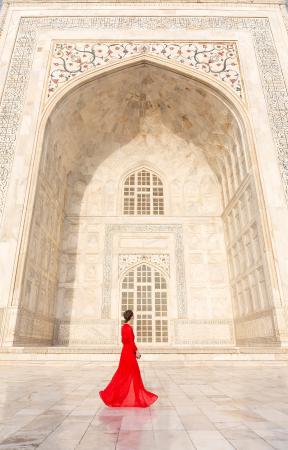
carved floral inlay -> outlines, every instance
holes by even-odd
[[[164,271],[168,276],[170,272],[170,261],[169,254],[120,254],[119,257],[118,268],[119,266],[119,276],[131,267],[140,263],[150,263],[158,267]]]
[[[100,42],[60,42],[54,44],[48,82],[48,89],[47,96],[49,97],[61,86],[80,75],[88,71],[107,64],[122,60],[129,57],[144,54],[148,54],[155,55],[166,60],[171,60],[193,68],[214,77],[228,85],[241,99],[243,95],[243,90],[239,67],[237,46],[235,42],[197,42],[191,41],[189,42],[170,43],[166,42],[120,42],[116,43]]]

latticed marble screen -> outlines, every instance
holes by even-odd
[[[164,201],[163,184],[159,177],[154,173],[146,169],[141,169],[129,175],[124,182],[124,189],[123,198],[124,202],[123,207],[123,211],[124,215],[164,215]]]
[[[137,342],[148,343],[163,343],[168,342],[167,296],[167,283],[162,273],[153,267],[146,264],[141,264],[135,268],[131,269],[125,276],[122,282],[122,313],[128,309],[132,309],[134,313],[134,330]]]

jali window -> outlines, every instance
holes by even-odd
[[[143,264],[128,271],[122,282],[122,290],[121,294],[122,300],[122,315],[125,310],[130,309],[134,311],[134,331],[137,342],[142,343],[163,343],[168,342],[168,328],[167,305],[167,283],[165,278],[162,273],[152,266]]]
[[[127,177],[124,183],[124,195],[123,193],[124,200],[123,211],[124,215],[164,215],[164,201],[163,184],[160,178],[154,173],[146,169],[140,169]]]

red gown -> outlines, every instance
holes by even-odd
[[[122,326],[122,340],[123,346],[118,367],[110,382],[105,389],[99,392],[99,394],[105,404],[111,407],[148,407],[157,400],[158,396],[146,390],[141,377],[140,371],[136,357],[137,348],[134,342],[134,333],[132,327],[127,323]]]

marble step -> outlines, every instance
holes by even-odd
[[[171,361],[193,362],[202,361],[279,361],[288,361],[288,348],[278,347],[216,347],[178,347],[143,347],[140,348],[142,356],[141,362],[146,361],[156,361],[160,362]],[[120,346],[75,347],[49,346],[43,347],[39,346],[35,347],[0,347],[0,361],[27,361],[31,360],[56,361],[93,361],[114,362],[119,361]]]

